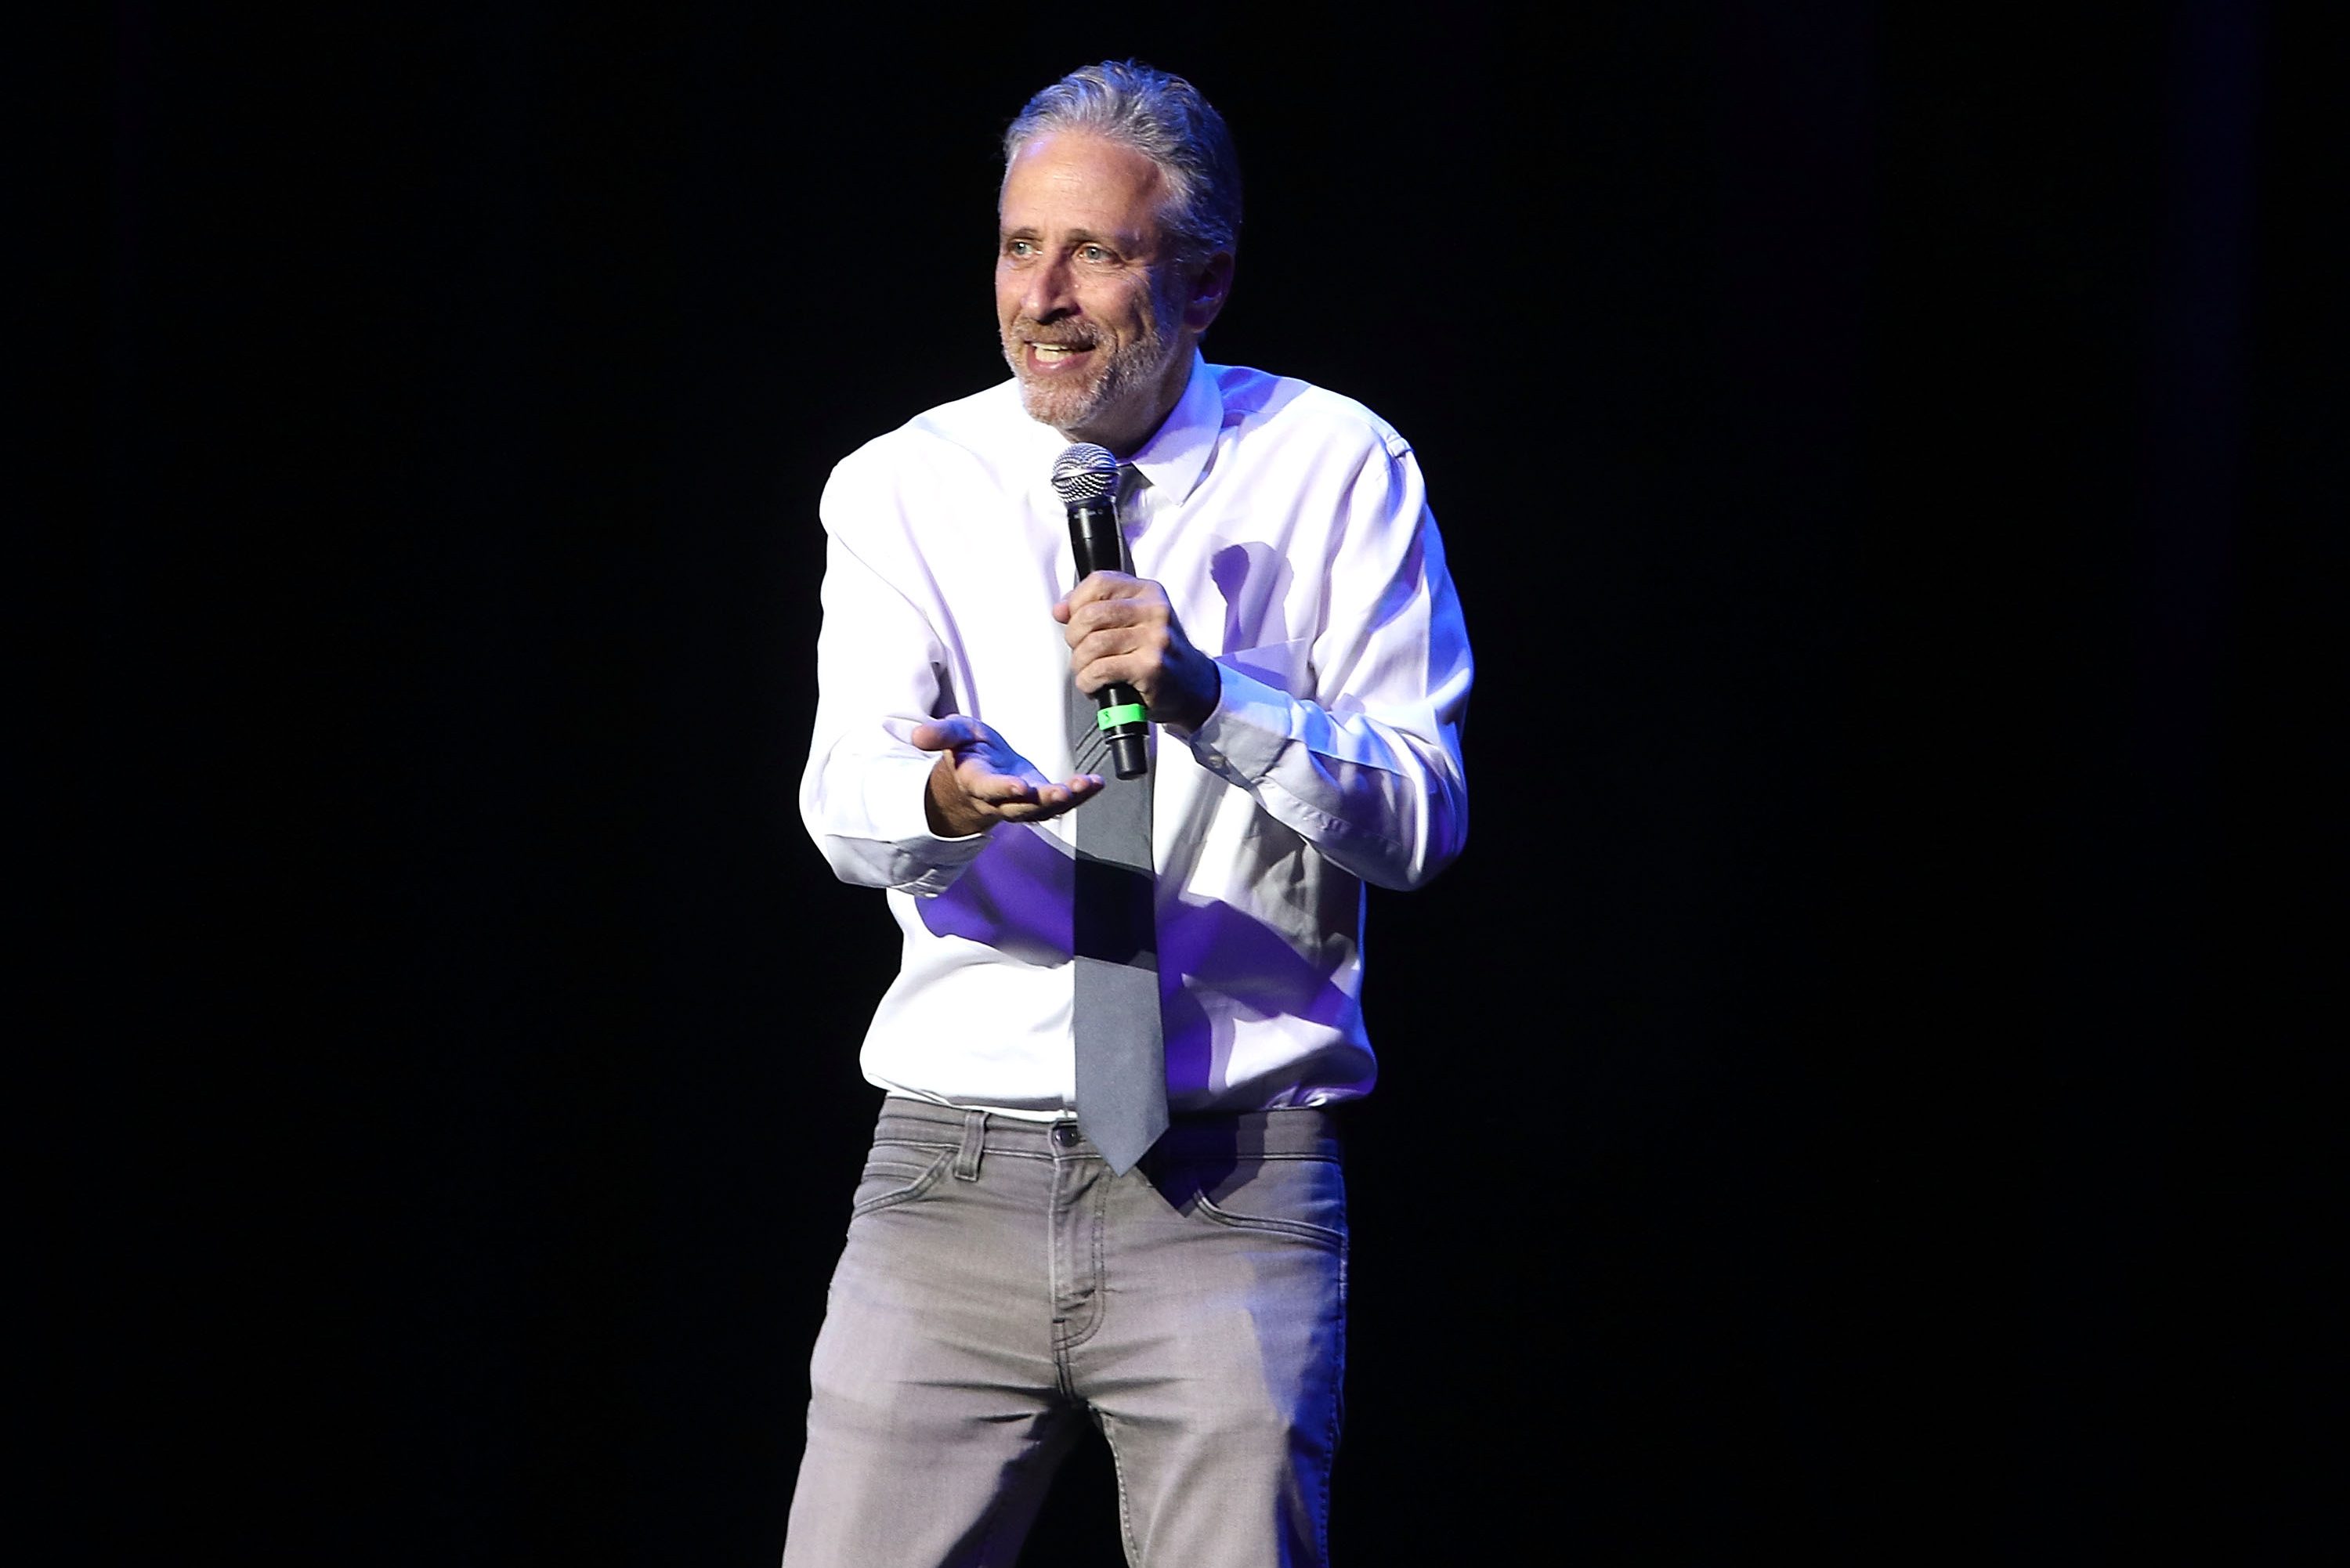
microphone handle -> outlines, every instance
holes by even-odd
[[[1096,693],[1101,728],[1108,745],[1117,776],[1121,779],[1138,778],[1148,771],[1146,711],[1139,693],[1124,683],[1112,683]],[[1068,504],[1067,518],[1074,556],[1080,580],[1098,570],[1127,570],[1128,565],[1113,498]]]
[[[1108,743],[1117,776],[1121,780],[1138,778],[1149,770],[1146,745],[1147,722],[1140,717],[1144,711],[1139,693],[1122,683],[1112,683],[1096,694],[1104,718],[1117,712],[1121,718],[1102,727]]]

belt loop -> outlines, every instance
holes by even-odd
[[[986,1119],[986,1112],[974,1108],[966,1111],[962,1140],[954,1167],[954,1177],[964,1181],[975,1180],[979,1177]]]

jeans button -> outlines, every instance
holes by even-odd
[[[1058,1147],[1066,1148],[1075,1147],[1078,1140],[1079,1133],[1073,1123],[1057,1123],[1053,1129],[1053,1140]]]

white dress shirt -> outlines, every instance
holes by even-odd
[[[1426,882],[1459,854],[1467,826],[1460,734],[1472,673],[1464,627],[1411,448],[1362,405],[1299,381],[1195,360],[1180,402],[1131,463],[1141,476],[1121,514],[1138,574],[1161,584],[1189,639],[1222,667],[1219,705],[1193,735],[1153,727],[1156,909],[1170,1106],[1177,1112],[1320,1105],[1367,1093],[1376,1071],[1361,1011],[1363,882],[1406,889]],[[943,1103],[1047,1115],[1072,1106],[1071,822],[1067,816],[950,840],[930,833],[923,802],[934,758],[909,742],[916,723],[955,711],[983,720],[1053,780],[1073,772],[1065,724],[1069,649],[1049,607],[1075,584],[1065,513],[1049,475],[1068,438],[1027,417],[1013,381],[929,411],[837,465],[820,504],[828,541],[816,722],[800,799],[806,827],[844,881],[884,888],[903,936],[901,965],[864,1039],[862,1071],[885,1090]]]

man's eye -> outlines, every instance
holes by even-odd
[[[1076,253],[1079,258],[1089,263],[1103,263],[1111,259],[1108,252],[1103,246],[1097,244],[1087,244],[1080,247]]]
[[[1003,247],[1003,254],[1008,257],[1015,259],[1028,259],[1035,254],[1035,246],[1033,242],[1023,239],[1014,239],[1006,242]]]

